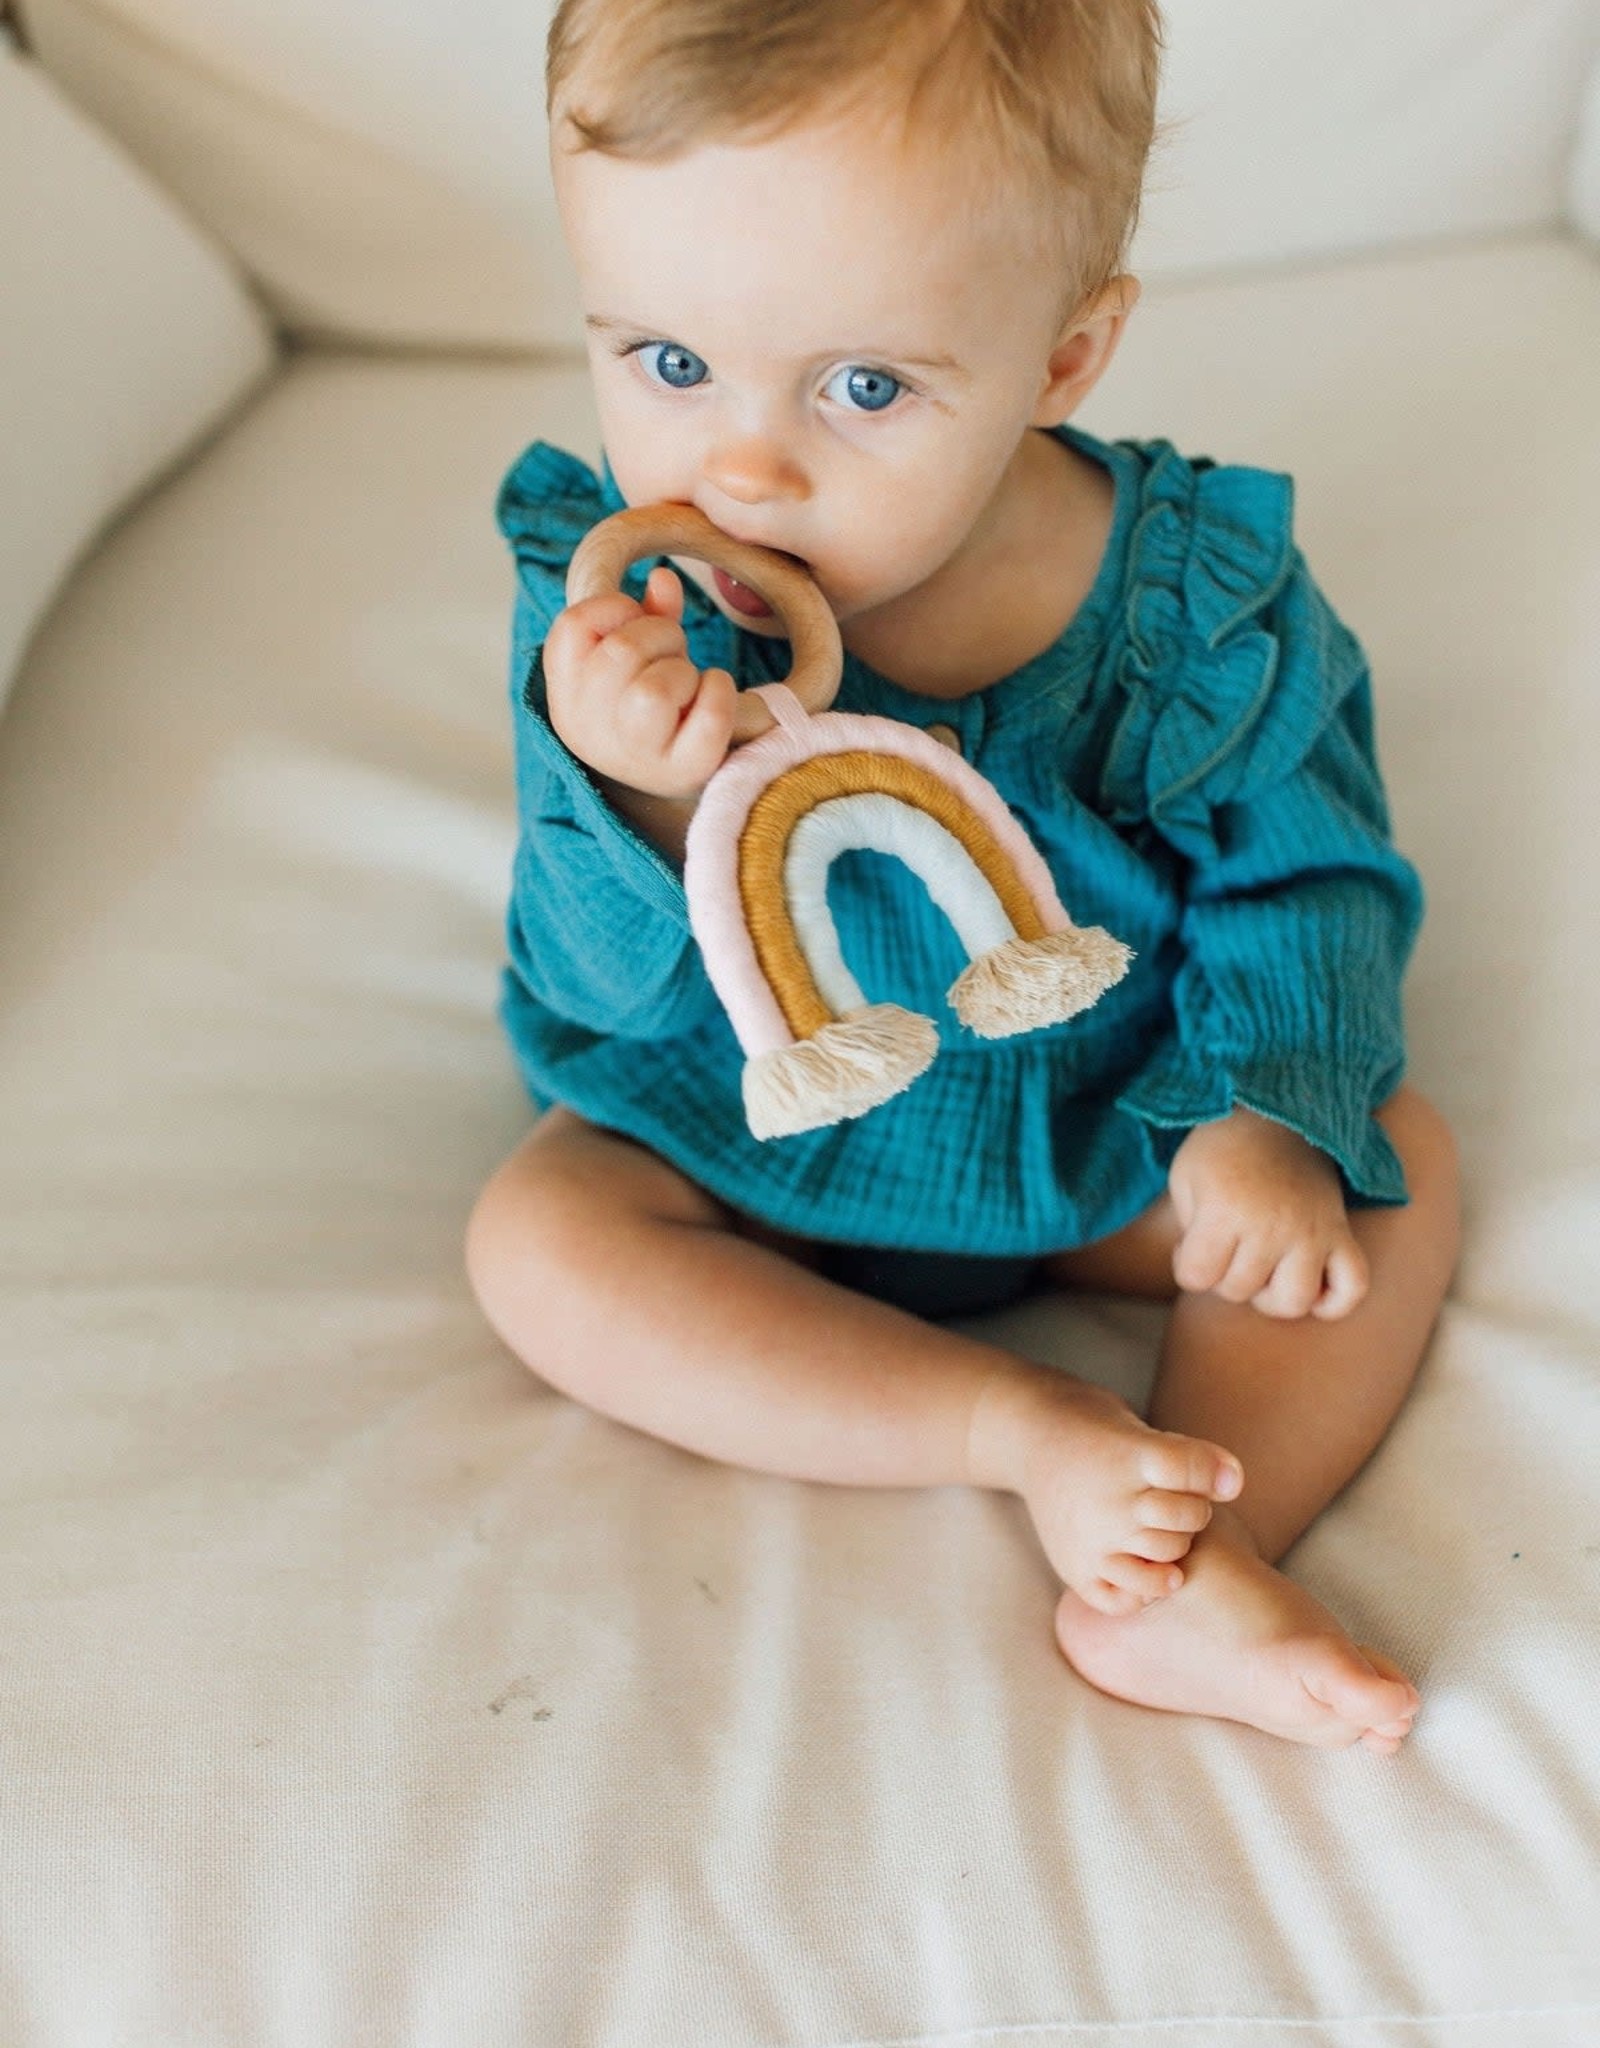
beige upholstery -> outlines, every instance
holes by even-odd
[[[417,344],[495,346],[575,341],[571,286],[545,181],[541,59],[548,0],[22,0],[42,61],[245,261],[277,316],[299,332]],[[1184,0],[1169,6],[1163,144],[1154,162],[1136,265],[1146,275],[1285,261],[1423,239],[1552,226],[1560,214],[1582,80],[1600,49],[1600,14],[1585,0],[1295,0]]]
[[[0,1546],[4,1767],[0,1772],[0,2040],[30,2048],[1398,2048],[1590,2048],[1600,2037],[1600,1521],[1600,1104],[1592,846],[1600,642],[1600,263],[1551,236],[1151,294],[1086,425],[1295,470],[1306,549],[1373,652],[1397,824],[1433,899],[1410,994],[1415,1077],[1461,1131],[1470,1209],[1461,1277],[1413,1401],[1374,1463],[1293,1557],[1306,1582],[1420,1677],[1426,1709],[1401,1756],[1320,1755],[1110,1702],[1074,1679],[1050,1643],[1051,1577],[1016,1503],[968,1492],[850,1493],[718,1469],[590,1416],[529,1380],[484,1330],[462,1280],[458,1238],[473,1192],[527,1117],[492,1015],[511,827],[503,664],[510,578],[488,509],[501,468],[535,434],[593,447],[581,375],[526,366],[304,356],[82,570],[41,637],[0,730],[0,1325],[8,1420]],[[1025,1307],[999,1325],[1013,1340],[1137,1391],[1153,1354],[1155,1311],[1090,1301]]]
[[[1573,222],[1595,242],[1600,245],[1600,61],[1597,62],[1587,84],[1582,105],[1579,134],[1572,165],[1569,194],[1569,210]]]
[[[4,704],[23,645],[67,570],[115,512],[198,441],[267,372],[273,353],[265,321],[222,251],[210,245],[166,194],[61,93],[41,67],[18,57],[0,36],[0,506],[0,704]]]

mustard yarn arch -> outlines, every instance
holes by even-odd
[[[842,852],[866,848],[898,857],[917,874],[957,933],[970,962],[948,993],[961,1022],[985,1038],[1008,1036],[1077,1015],[1126,973],[1132,954],[1101,928],[1074,926],[1038,853],[988,781],[937,741],[894,721],[833,712],[809,717],[781,684],[762,691],[776,729],[732,754],[705,790],[689,831],[685,873],[691,923],[712,981],[746,1056],[742,1093],[750,1128],[761,1139],[787,1135],[860,1115],[908,1087],[936,1056],[939,1036],[931,1019],[897,1005],[870,1002],[845,962],[827,900],[827,871]]]

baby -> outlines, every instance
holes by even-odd
[[[1454,1146],[1438,1112],[1404,1085],[1398,987],[1421,911],[1415,875],[1389,844],[1362,652],[1313,584],[1294,542],[1286,477],[1182,456],[1164,441],[1104,443],[1068,423],[1109,366],[1140,289],[1121,269],[1151,140],[1160,25],[1147,0],[563,0],[551,29],[549,82],[556,195],[581,284],[607,471],[536,443],[508,476],[499,510],[520,569],[512,671],[521,815],[504,1016],[541,1119],[483,1191],[467,1233],[470,1278],[493,1326],[539,1376],[600,1412],[708,1457],[800,1478],[879,1487],[965,1483],[1018,1494],[1061,1581],[1056,1640],[1090,1684],[1148,1707],[1232,1718],[1304,1743],[1394,1751],[1413,1724],[1417,1691],[1274,1564],[1377,1446],[1413,1379],[1455,1261]],[[688,934],[680,857],[698,794],[728,752],[736,690],[782,678],[788,647],[756,592],[689,559],[566,609],[563,578],[577,541],[607,511],[662,499],[695,505],[727,533],[802,562],[839,620],[847,659],[837,708],[904,719],[956,747],[996,785],[1045,857],[1071,913],[1135,949],[1128,977],[1081,1018],[1005,1041],[976,1039],[942,1005],[964,953],[909,869],[865,851],[836,862],[830,902],[853,970],[870,996],[941,1018],[942,1055],[906,1094],[853,1122],[760,1144],[743,1124],[739,1051]],[[1148,1424],[1107,1392],[947,1325],[1041,1284],[1173,1299]]]

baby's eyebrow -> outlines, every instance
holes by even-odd
[[[926,355],[890,349],[879,351],[863,351],[869,361],[881,357],[905,367],[940,374],[952,375],[964,381],[970,381],[970,372],[957,358],[945,352]]]
[[[969,382],[971,373],[957,358],[946,352],[923,353],[889,348],[840,348],[817,351],[818,356],[832,360],[891,361],[905,367],[940,374],[948,374]],[[623,332],[638,334],[665,332],[643,323],[603,314],[588,314],[585,323],[587,328],[601,335]]]

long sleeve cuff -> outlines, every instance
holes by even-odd
[[[1400,1158],[1373,1112],[1399,1085],[1400,1069],[1373,1064],[1330,1064],[1325,1057],[1236,1059],[1228,1066],[1205,1061],[1180,1043],[1166,1047],[1119,1099],[1119,1106],[1149,1125],[1159,1154],[1167,1164],[1189,1130],[1242,1106],[1285,1125],[1329,1156],[1339,1168],[1348,1198],[1356,1206],[1401,1206],[1409,1200]]]
[[[692,932],[681,870],[615,812],[544,716],[542,673],[534,658],[517,697],[516,726],[521,828],[507,922],[512,969],[528,996],[552,1015],[590,1034],[639,1038],[682,1032],[714,1012],[717,1004]]]
[[[542,650],[534,653],[518,700],[518,740],[527,747],[531,765],[545,770],[547,780],[539,795],[537,815],[542,819],[580,828],[590,836],[616,878],[653,908],[665,913],[687,932],[689,920],[681,869],[614,810],[591,778],[584,764],[569,750],[549,722],[545,706]]]

